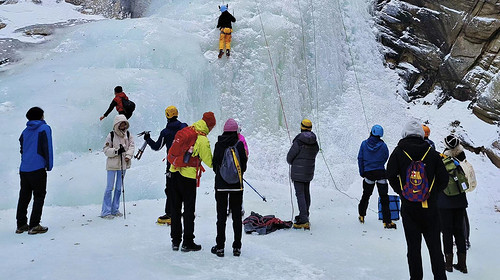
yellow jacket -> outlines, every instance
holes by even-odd
[[[208,127],[204,120],[199,120],[193,124],[194,129],[205,134],[205,135],[199,134],[195,143],[193,147],[193,151],[192,156],[199,156],[200,160],[206,165],[210,168],[212,168],[212,154],[211,150],[210,143],[206,135],[208,135],[209,131]],[[181,175],[187,178],[196,179],[196,167],[176,167],[171,164],[170,171],[173,172],[177,172],[179,171]]]

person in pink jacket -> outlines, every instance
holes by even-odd
[[[245,151],[248,158],[249,153],[247,143],[244,136],[241,133],[241,127],[238,123],[238,137],[239,141],[241,141],[244,145]]]

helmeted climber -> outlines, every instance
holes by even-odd
[[[291,171],[290,176],[294,184],[299,210],[299,215],[295,219],[294,228],[299,228],[310,229],[309,216],[309,211],[311,202],[310,193],[310,183],[314,177],[315,159],[319,151],[319,146],[316,139],[316,135],[312,131],[312,122],[305,118],[301,123],[301,132],[294,139],[291,147],[287,155],[287,161],[291,166]]]
[[[176,133],[183,128],[187,126],[187,124],[179,121],[178,118],[178,109],[174,106],[168,106],[165,110],[165,115],[167,119],[167,124],[165,128],[160,132],[160,135],[157,141],[152,140],[149,133],[144,133],[144,139],[151,148],[156,151],[161,150],[165,145],[167,154],[171,146],[174,139]],[[166,173],[165,195],[166,195],[165,214],[157,218],[157,224],[171,224],[172,208],[172,197],[171,199],[172,182],[170,168],[171,164],[167,161]]]
[[[219,53],[218,58],[221,58],[224,54],[224,49],[226,49],[226,56],[229,57],[230,55],[230,49],[232,34],[231,36],[232,30],[232,22],[236,21],[235,17],[229,13],[228,9],[228,5],[219,6],[221,14],[219,17],[217,26],[220,30],[219,47]]]

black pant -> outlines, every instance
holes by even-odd
[[[169,171],[170,167],[170,165],[171,164],[167,163],[166,175],[166,179],[165,190],[164,190],[166,197],[165,210],[165,214],[170,217],[171,217],[172,213],[172,202],[170,198],[169,200],[169,195],[171,198],[171,191],[173,182],[171,176],[171,172]]]
[[[383,221],[385,223],[391,223],[391,215],[389,205],[388,188],[388,184],[382,184],[378,182],[376,183],[381,204]],[[372,195],[375,184],[370,184],[363,180],[363,192],[362,197],[358,206],[358,212],[360,216],[366,216],[366,212],[368,207],[370,196]]]
[[[311,202],[310,191],[310,182],[303,182],[293,181],[299,210],[299,219],[295,222],[298,223],[304,223],[309,222],[309,211]]]
[[[423,235],[429,252],[432,270],[435,280],[445,280],[446,278],[443,254],[441,248],[440,228],[437,208],[432,208],[408,207],[403,204],[401,210],[403,224],[407,246],[407,257],[410,275],[410,280],[419,280],[423,279],[423,273],[421,253],[422,234]]]
[[[184,240],[183,244],[192,244],[194,241],[194,225],[195,213],[196,191],[196,179],[187,178],[181,175],[180,172],[171,172],[173,182],[171,194],[172,202],[171,233],[172,244],[180,244],[181,241]],[[183,230],[181,220],[181,216],[183,217],[184,225],[184,232]],[[184,213],[181,214],[183,203],[184,205]]]
[[[40,223],[44,201],[46,195],[47,175],[45,168],[30,172],[20,172],[20,182],[21,186],[20,190],[16,216],[17,222],[17,227],[20,227],[28,223],[27,214],[27,209],[33,194],[33,203],[31,215],[30,217],[29,228],[35,227]]]
[[[443,248],[445,254],[453,254],[453,238],[455,238],[455,242],[457,247],[457,253],[466,253],[466,247],[464,231],[464,222],[465,208],[454,208],[452,209],[439,209],[439,214],[441,222],[441,226],[443,235]]]
[[[225,245],[226,235],[225,237],[226,227],[227,213],[228,201],[231,212],[233,224],[234,239],[232,247],[235,248],[241,248],[242,226],[242,207],[243,191],[234,191],[228,192],[220,191],[216,191],[215,194],[217,213],[217,233],[216,242],[218,248],[223,249]]]

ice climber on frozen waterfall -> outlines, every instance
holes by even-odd
[[[232,22],[236,21],[235,17],[229,13],[228,9],[228,5],[219,6],[221,14],[219,17],[217,26],[220,30],[219,47],[219,53],[218,58],[221,58],[224,54],[224,49],[226,49],[226,56],[229,57],[230,55],[230,49],[232,34],[231,36],[232,30]]]

